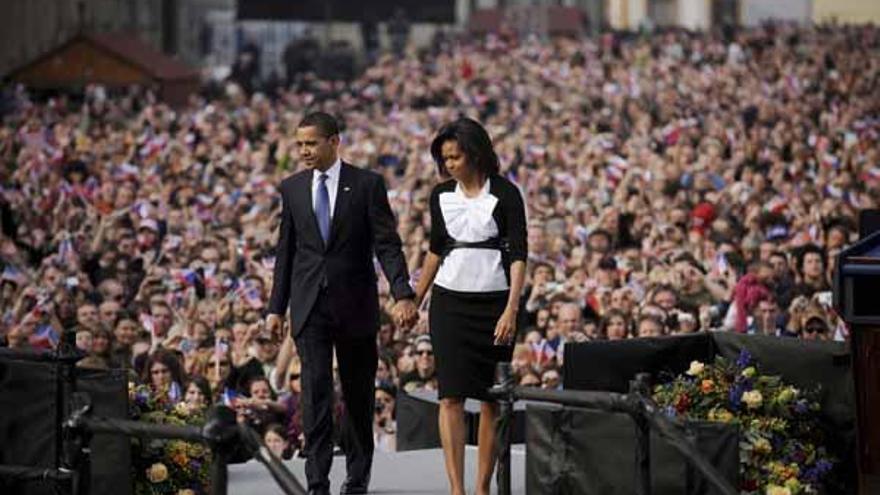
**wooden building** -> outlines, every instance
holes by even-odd
[[[77,91],[92,83],[102,84],[111,89],[129,86],[134,84],[156,88],[157,94],[162,100],[172,105],[184,105],[189,96],[198,90],[200,82],[198,71],[157,51],[135,37],[123,34],[80,34],[10,73],[8,77],[31,88],[45,90],[60,90]]]

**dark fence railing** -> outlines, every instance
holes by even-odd
[[[148,424],[138,421],[90,417],[89,412],[90,408],[88,404],[83,404],[79,409],[74,411],[64,426],[71,436],[79,440],[78,444],[87,445],[89,436],[95,433],[113,434],[134,437],[161,439],[176,439],[207,444],[211,448],[212,456],[211,478],[213,495],[226,495],[228,478],[228,460],[232,452],[241,445],[269,470],[279,487],[288,495],[304,495],[306,491],[295,477],[265,445],[258,434],[249,425],[236,423],[235,411],[221,404],[210,409],[204,427]],[[80,473],[80,476],[88,476],[88,473]]]
[[[652,493],[650,466],[650,434],[652,430],[679,452],[723,495],[735,495],[739,493],[698,451],[682,431],[682,425],[657,410],[657,406],[650,397],[649,378],[648,374],[639,374],[630,384],[630,392],[626,394],[594,391],[549,390],[514,386],[513,376],[509,363],[500,363],[497,370],[495,386],[490,390],[490,394],[499,401],[499,416],[496,429],[498,454],[497,481],[499,495],[509,495],[511,491],[510,463],[511,429],[513,418],[513,404],[518,400],[542,402],[614,412],[628,413],[633,419],[636,427],[636,451],[634,457],[636,472],[636,495],[648,495]]]

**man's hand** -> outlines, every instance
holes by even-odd
[[[406,328],[408,329],[415,325],[418,321],[418,310],[413,300],[409,299],[403,299],[396,302],[392,310],[392,316],[395,323],[398,327]]]
[[[276,314],[268,314],[266,318],[266,327],[272,335],[278,337],[282,337],[282,327],[283,321],[281,316]]]

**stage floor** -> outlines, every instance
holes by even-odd
[[[442,451],[436,449],[391,453],[376,453],[374,457],[370,494],[406,494],[443,495],[448,494],[448,485],[444,467]],[[230,495],[271,494],[282,494],[275,484],[268,471],[256,461],[251,461],[245,464],[229,466],[229,491]],[[525,494],[525,450],[523,445],[513,445],[511,457],[511,486],[513,494]],[[477,448],[469,445],[466,449],[465,487],[469,494],[473,492],[476,474]],[[330,474],[332,495],[338,494],[345,477],[344,457],[336,456]],[[305,486],[304,459],[294,459],[285,463]],[[493,478],[493,493],[496,488]]]

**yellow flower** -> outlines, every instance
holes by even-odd
[[[766,495],[792,495],[792,491],[788,488],[775,485],[768,485],[766,491]]]
[[[190,408],[186,402],[179,402],[174,409],[175,413],[182,417],[188,416],[190,412]]]
[[[164,464],[160,463],[156,463],[151,466],[147,471],[147,478],[153,483],[160,483],[164,481],[168,478],[168,469]]]
[[[759,390],[753,390],[743,393],[742,397],[742,401],[751,409],[755,409],[760,407],[763,401],[763,397]]]
[[[687,374],[691,376],[700,376],[703,372],[705,368],[705,365],[699,361],[692,361],[688,370],[687,369]]]
[[[789,402],[797,397],[798,393],[797,389],[793,387],[787,387],[780,391],[776,400],[783,404]]]
[[[730,422],[733,418],[733,414],[727,410],[722,408],[723,409],[712,409],[709,414],[709,420],[716,421],[726,423]]]
[[[186,451],[189,456],[196,457],[204,455],[204,449],[201,445],[193,443],[188,443],[186,446]]]
[[[766,438],[760,438],[753,443],[753,449],[756,453],[761,454],[767,454],[772,451],[772,447],[770,443]]]
[[[797,478],[793,476],[789,478],[785,481],[785,487],[792,493],[799,493],[801,490],[801,485]]]
[[[756,369],[752,366],[745,368],[741,373],[742,376],[746,378],[750,378],[754,376],[756,373]]]
[[[710,379],[704,379],[701,384],[701,391],[705,394],[711,393],[714,389],[714,381]]]

